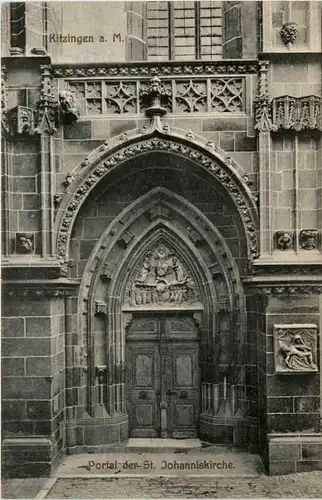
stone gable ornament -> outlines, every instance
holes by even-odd
[[[317,372],[318,368],[316,364],[317,348],[317,326],[313,324],[282,324],[278,325],[274,325],[275,362],[275,373],[296,373]]]
[[[195,284],[184,268],[177,256],[163,244],[159,244],[152,250],[145,253],[144,260],[138,273],[133,277],[129,286],[127,301],[129,306],[133,307],[148,306],[164,306],[168,305],[179,306],[185,304],[192,304],[198,302],[199,297]]]
[[[305,230],[300,231],[300,238],[299,236],[300,241],[300,245],[302,249],[309,250],[316,249],[316,244],[317,236],[318,232],[317,229],[309,229]]]

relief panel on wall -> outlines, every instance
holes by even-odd
[[[313,324],[275,324],[274,329],[275,361],[275,373],[305,373],[318,371],[317,362],[317,325]]]
[[[199,297],[197,287],[192,279],[189,275],[178,257],[172,251],[162,244],[158,244],[146,253],[143,262],[131,279],[127,287],[127,292],[126,305],[136,308],[150,306],[162,306],[169,305],[178,306],[198,303]]]

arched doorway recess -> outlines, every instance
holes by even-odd
[[[248,413],[247,386],[245,366],[250,362],[245,347],[247,343],[245,298],[240,278],[246,274],[249,242],[244,231],[245,225],[240,221],[238,232],[242,245],[237,252],[230,238],[224,238],[225,226],[219,231],[214,222],[187,196],[183,196],[175,179],[182,177],[183,168],[198,180],[198,165],[178,157],[173,165],[173,154],[162,152],[151,160],[150,153],[138,156],[109,172],[109,178],[102,180],[83,205],[69,233],[69,256],[78,260],[76,248],[82,244],[81,228],[84,214],[94,212],[90,206],[91,200],[114,198],[111,189],[122,190],[126,173],[128,182],[136,177],[141,178],[141,196],[133,188],[118,214],[105,218],[100,234],[84,258],[76,266],[76,274],[82,278],[78,300],[77,317],[82,370],[80,383],[81,403],[74,427],[69,425],[69,436],[83,426],[85,435],[90,424],[93,440],[89,437],[86,444],[104,447],[108,444],[123,441],[129,437],[129,432],[143,431],[133,424],[133,401],[129,401],[128,355],[127,342],[134,342],[133,332],[144,338],[144,332],[137,332],[137,324],[159,323],[158,342],[165,342],[160,331],[172,323],[181,324],[181,340],[193,343],[180,346],[198,350],[199,361],[182,355],[178,362],[194,367],[197,375],[193,382],[197,395],[198,407],[190,408],[189,394],[181,387],[178,393],[183,395],[181,407],[176,410],[188,420],[189,412],[196,416],[190,420],[189,429],[176,429],[177,435],[198,435],[206,439],[244,445],[249,442],[249,427],[255,425]],[[174,407],[179,405],[165,387],[158,395],[152,395],[152,402],[159,407],[152,428],[159,435],[175,435],[169,422],[173,421]],[[218,199],[227,199],[227,193],[215,179],[212,185]],[[178,341],[178,331],[169,329],[168,342],[173,347]],[[158,269],[158,257],[167,269],[167,275],[163,280]],[[145,406],[151,394],[147,388],[140,390]],[[171,176],[173,189],[162,186],[161,178],[168,181]],[[239,212],[234,208],[232,220],[240,218]],[[142,365],[147,374],[148,357]],[[144,172],[153,170],[153,175],[144,177]],[[143,278],[146,268],[148,277],[146,283]]]

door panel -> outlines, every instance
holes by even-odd
[[[199,361],[198,357],[199,351],[197,341],[189,341],[185,343],[177,342],[171,343],[172,379],[171,383],[172,387],[172,401],[170,406],[171,432],[172,437],[180,438],[187,437],[197,437],[197,431],[196,425],[199,418]]]
[[[127,403],[130,422],[130,436],[137,437],[171,437],[177,438],[196,437],[198,432],[199,408],[199,346],[198,331],[192,318],[188,316],[178,316],[171,317],[163,315],[157,318],[141,319],[135,319],[127,335],[127,382],[128,392]]]
[[[127,348],[128,391],[127,405],[130,421],[131,437],[157,437],[160,425],[160,420],[158,396],[160,380],[159,373],[160,370],[158,346],[156,342],[148,342],[129,340]]]

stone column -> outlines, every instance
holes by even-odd
[[[273,198],[272,188],[271,161],[271,140],[270,133],[271,127],[270,104],[268,89],[268,73],[269,61],[260,61],[260,65],[258,91],[255,101],[255,129],[258,133],[259,169],[260,214],[260,258],[267,254],[271,254],[273,250],[273,223],[272,216],[273,204],[277,202]]]

